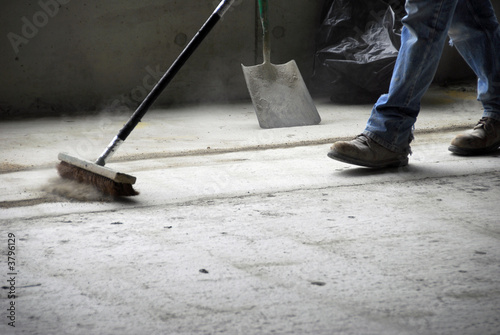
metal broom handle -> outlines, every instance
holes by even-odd
[[[125,125],[113,139],[108,146],[97,160],[95,164],[102,166],[106,165],[106,160],[111,157],[140,121],[154,102],[174,77],[180,69],[216,24],[229,9],[235,0],[222,0],[218,6],[209,18],[185,48],[167,71],[139,106]]]

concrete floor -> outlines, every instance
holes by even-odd
[[[171,110],[152,110],[107,166],[137,176],[138,197],[116,201],[60,180],[54,170],[59,150],[90,159],[96,158],[129,115],[122,114],[1,122],[0,127],[1,160],[0,165],[0,221],[3,253],[1,302],[0,334],[476,334],[500,334],[500,231],[498,201],[500,197],[500,152],[484,157],[465,158],[452,155],[446,149],[454,135],[474,125],[482,114],[472,92],[433,88],[426,96],[418,123],[410,167],[377,171],[335,162],[325,156],[332,141],[352,137],[361,131],[372,106],[340,106],[317,101],[323,122],[318,126],[265,130],[260,129],[250,103],[177,107]],[[9,298],[8,234],[15,234],[15,299]],[[15,329],[8,325],[9,302],[15,302]]]

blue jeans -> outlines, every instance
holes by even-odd
[[[375,104],[363,134],[393,152],[410,152],[410,143],[413,138],[413,128],[420,110],[421,99],[433,80],[448,35],[456,48],[478,77],[478,100],[483,104],[483,115],[500,121],[500,28],[490,0],[406,0],[407,15],[403,18],[403,26],[400,51],[394,69],[388,94],[382,95]]]

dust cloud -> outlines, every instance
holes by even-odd
[[[58,178],[52,178],[41,189],[42,192],[47,193],[48,196],[56,196],[62,200],[64,199],[83,202],[109,202],[113,201],[113,197],[105,195],[97,190],[93,186],[66,179]]]

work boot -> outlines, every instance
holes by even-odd
[[[362,134],[359,135],[353,140],[345,142],[346,141],[335,142],[327,156],[333,159],[347,163],[362,166],[374,168],[397,167],[408,165],[408,153],[397,153],[389,150]]]
[[[500,122],[491,118],[483,117],[473,129],[471,132],[458,135],[454,138],[449,147],[449,151],[459,155],[477,155],[486,154],[494,151],[500,147]]]

